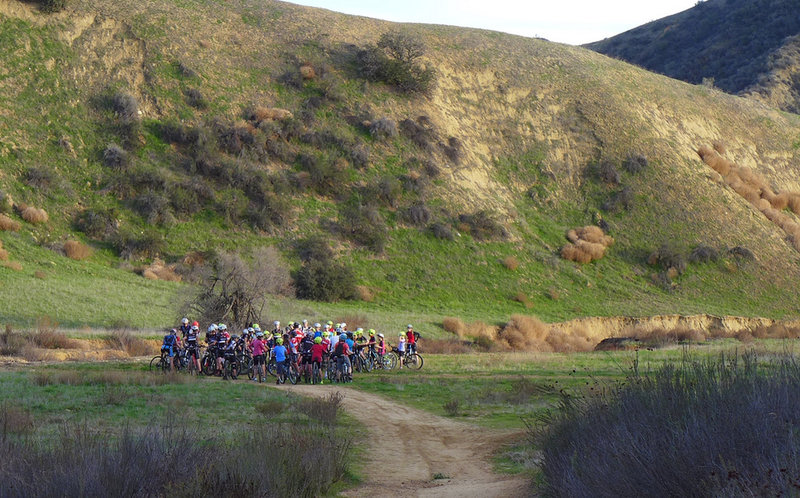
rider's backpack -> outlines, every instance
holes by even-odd
[[[171,334],[169,334],[164,336],[163,346],[166,347],[174,347],[175,345],[175,336]]]

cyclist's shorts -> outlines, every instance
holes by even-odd
[[[169,346],[162,346],[161,351],[164,352],[168,352],[168,356],[171,357],[175,356],[174,355],[174,351],[173,347]]]
[[[265,363],[265,356],[263,355],[258,355],[253,357],[253,366],[262,365]]]

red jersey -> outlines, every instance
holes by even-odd
[[[324,352],[327,352],[327,348],[324,344],[320,343],[319,344],[315,343],[312,347],[311,352],[312,356],[311,357],[312,362],[322,362]]]
[[[415,342],[415,338],[413,330],[408,330],[406,333],[407,343],[410,344],[414,344]]]

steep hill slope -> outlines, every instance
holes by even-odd
[[[800,5],[792,0],[707,0],[686,11],[649,23],[613,37],[586,45],[591,49],[671,77],[697,84],[707,81],[729,93],[749,95],[786,111],[799,112],[800,76],[800,59],[797,55],[797,36],[800,32]]]
[[[48,313],[61,323],[101,325],[118,320],[151,327],[168,320],[171,292],[187,294],[186,285],[145,281],[128,270],[157,256],[171,264],[193,254],[277,245],[295,270],[302,264],[297,249],[309,235],[323,234],[339,260],[352,266],[364,300],[337,305],[283,306],[298,313],[357,309],[386,316],[412,312],[432,321],[449,314],[495,321],[522,310],[553,320],[586,315],[686,313],[793,315],[798,309],[793,288],[800,274],[798,253],[785,233],[732,189],[695,153],[702,144],[727,143],[727,158],[757,171],[775,192],[800,192],[797,171],[800,119],[705,87],[678,82],[583,49],[491,32],[438,26],[398,25],[266,0],[117,2],[98,0],[75,3],[59,14],[44,15],[27,3],[0,0],[0,41],[9,49],[0,56],[0,189],[15,200],[47,209],[51,221],[0,234],[23,271],[1,268],[0,298],[13,305],[0,312],[0,319],[23,322]],[[418,62],[436,71],[436,84],[427,92],[409,93],[364,76],[365,52],[392,30],[422,42],[427,49]],[[581,266],[558,257],[567,230],[596,222],[600,213],[616,241],[600,261]],[[93,310],[63,307],[95,292],[90,285],[59,285],[66,268],[81,268],[116,287],[98,319]],[[154,294],[145,314],[117,312],[132,278]],[[75,236],[97,250],[86,263],[72,263],[48,250]],[[680,265],[700,243],[722,252],[721,260]],[[756,254],[752,262],[725,251],[741,246]],[[662,245],[677,260],[647,258]],[[41,271],[53,278],[34,278]]]

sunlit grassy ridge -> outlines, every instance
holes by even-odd
[[[397,25],[274,2],[244,0],[232,2],[80,2],[58,16],[0,17],[0,37],[4,42],[0,91],[0,189],[18,201],[47,208],[51,222],[0,236],[22,272],[1,268],[0,298],[13,305],[0,310],[0,320],[27,325],[43,314],[67,325],[161,327],[175,318],[176,296],[190,293],[187,285],[150,282],[123,269],[112,239],[78,233],[75,221],[85,210],[110,213],[123,233],[162,236],[161,256],[170,263],[193,251],[248,250],[275,243],[297,269],[296,241],[314,233],[327,233],[340,259],[352,264],[359,284],[369,289],[371,301],[329,305],[307,302],[280,302],[266,312],[309,316],[362,313],[376,323],[389,324],[398,313],[433,327],[447,314],[499,323],[520,311],[554,321],[584,315],[692,313],[793,316],[798,310],[792,287],[798,276],[798,257],[781,232],[711,175],[694,152],[701,145],[724,141],[733,160],[756,168],[779,190],[800,190],[793,170],[800,131],[798,119],[711,90],[669,80],[579,48],[484,31],[436,26],[401,26],[428,47],[423,62],[437,71],[437,84],[429,95],[406,95],[358,76],[352,54]],[[189,163],[200,158],[197,146],[169,142],[161,132],[165,123],[182,123],[188,128],[242,126],[252,105],[287,109],[294,114],[294,135],[274,141],[289,125],[267,127],[254,135],[278,148],[261,157],[253,149],[212,151],[223,171],[256,172],[267,186],[268,212],[286,213],[286,221],[253,220],[246,181],[212,178]],[[701,242],[721,250],[743,245],[756,253],[757,261],[745,264],[727,257],[715,263],[692,264],[668,285],[653,277],[667,270],[647,265],[647,255],[666,242],[685,254]],[[558,258],[566,230],[596,222],[600,212],[616,242],[602,260],[582,266]],[[387,229],[383,250],[369,249],[338,228],[346,206],[371,204]],[[407,134],[380,138],[358,122],[364,119],[415,120],[425,115],[435,134],[426,147]],[[131,144],[106,100],[120,91],[135,96],[143,116]],[[507,230],[508,237],[477,238],[458,216],[485,210]],[[99,249],[87,263],[72,262],[46,249],[75,236]],[[130,158],[126,171],[104,166],[103,151],[110,142],[124,145]],[[633,174],[622,167],[631,154],[647,158],[647,168]],[[621,174],[615,183],[598,178],[594,171],[608,162]],[[600,209],[627,187],[630,208]],[[347,159],[329,172],[334,183],[314,183],[318,168]],[[408,220],[410,208],[423,205],[430,219],[416,225]],[[434,237],[432,223],[449,225],[453,240]],[[317,79],[297,81],[301,64],[313,65]],[[458,160],[448,157],[445,146],[451,138],[461,145]],[[49,181],[31,181],[31,168],[50,172]],[[197,200],[176,204],[179,194],[202,192]],[[206,106],[191,105],[191,91],[202,93]],[[512,255],[519,263],[512,271],[502,261]],[[425,163],[433,163],[438,174],[428,175]],[[151,208],[163,200],[164,212]],[[355,161],[366,154],[364,167]]]

